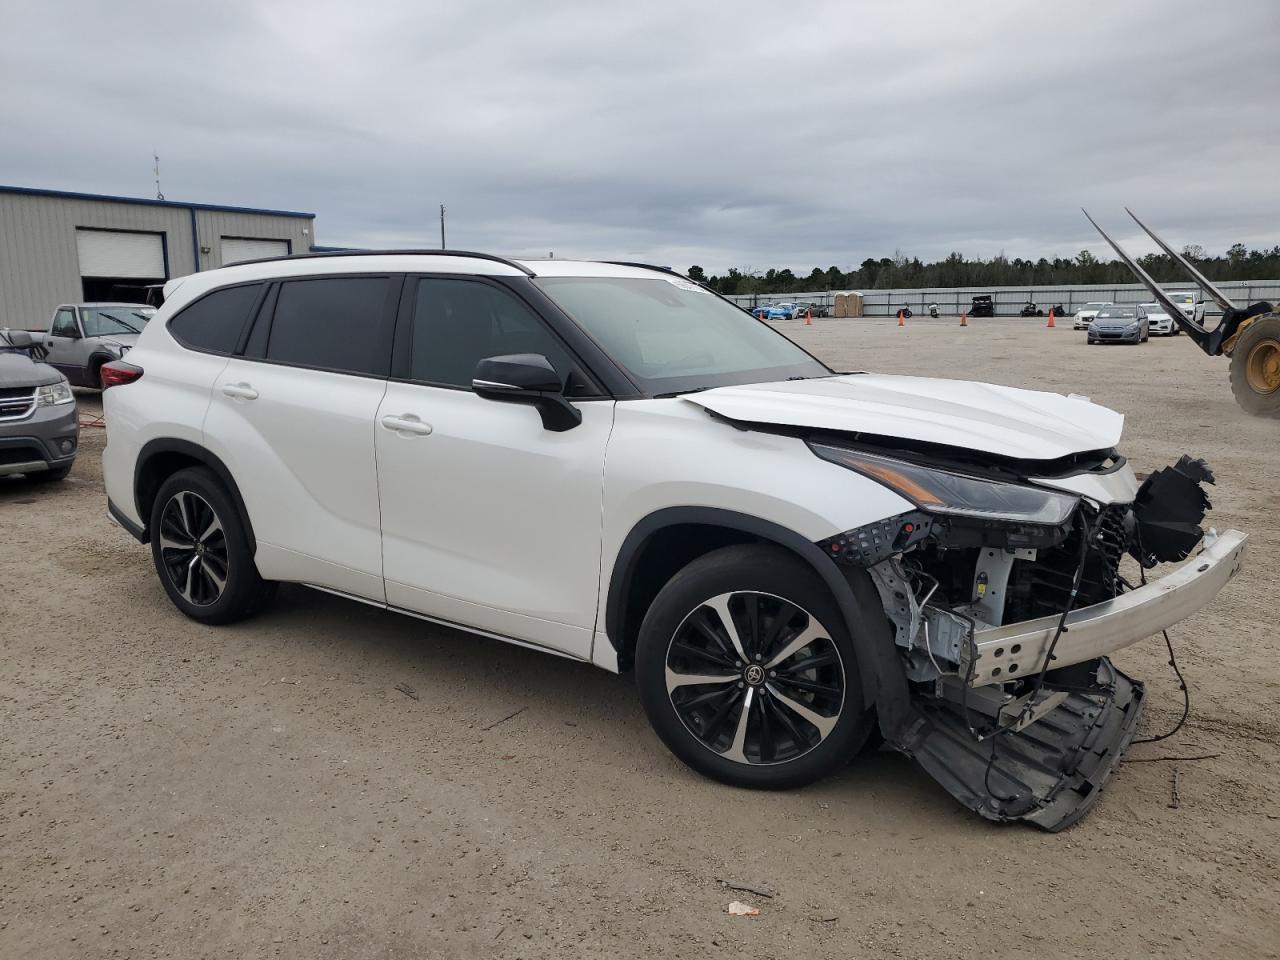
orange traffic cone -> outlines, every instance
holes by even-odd
[[[968,327],[967,316],[967,312],[961,313],[960,324],[961,327]]]
[[[811,309],[807,309],[805,317],[805,325],[812,325],[812,314]]]
[[[1053,308],[1051,308],[1048,315],[1047,328],[1055,328],[1055,312]]]
[[[905,326],[903,311],[900,309],[897,314],[898,326],[901,327]]]

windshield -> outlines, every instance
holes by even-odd
[[[122,306],[81,308],[81,314],[85,337],[93,337],[116,334],[139,334],[156,312],[154,308],[140,305],[136,307]]]
[[[1098,310],[1110,304],[1099,302],[1090,302],[1085,304],[1082,309],[1087,310]]]
[[[727,385],[832,375],[828,368],[765,323],[693,283],[679,278],[540,278],[535,282],[649,394],[673,394]]]
[[[1194,295],[1186,294],[1181,294],[1175,293],[1166,295],[1172,302],[1187,305],[1191,305],[1195,303]]]
[[[1137,310],[1132,307],[1109,307],[1101,310],[1097,315],[1097,319],[1118,319],[1133,318],[1137,316]]]

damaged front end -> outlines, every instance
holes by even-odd
[[[928,453],[860,447],[839,440],[809,443],[816,454],[891,487],[918,508],[818,544],[837,563],[866,569],[889,617],[910,693],[910,706],[885,733],[891,744],[915,759],[960,802],[990,820],[1025,820],[1052,832],[1068,827],[1087,812],[1134,736],[1145,697],[1143,685],[1114,668],[1107,655],[1164,630],[1205,606],[1239,569],[1247,537],[1238,531],[1205,535],[1199,526],[1210,504],[1202,486],[1214,479],[1205,462],[1188,458],[1151,475],[1140,487],[1125,461],[1110,450],[1056,464],[952,462]],[[1180,568],[1148,583],[1145,570],[1186,559],[1203,543],[1203,548]],[[1135,575],[1121,573],[1126,556]]]

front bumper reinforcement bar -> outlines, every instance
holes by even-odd
[[[1240,568],[1249,535],[1230,529],[1175,571],[1116,598],[1071,612],[1066,619],[1066,627],[1055,648],[1052,669],[1093,660],[1153,635],[1191,616],[1209,603]],[[1057,615],[974,631],[972,650],[976,650],[971,685],[976,687],[1013,680],[1038,673],[1061,618]],[[961,673],[969,676],[969,663],[961,663]]]

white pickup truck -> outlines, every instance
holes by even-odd
[[[101,388],[100,369],[105,363],[119,359],[132,348],[138,336],[156,311],[154,307],[135,303],[97,302],[59,305],[52,314],[46,334],[32,333],[32,339],[47,351],[46,363],[62,373],[73,386]]]

